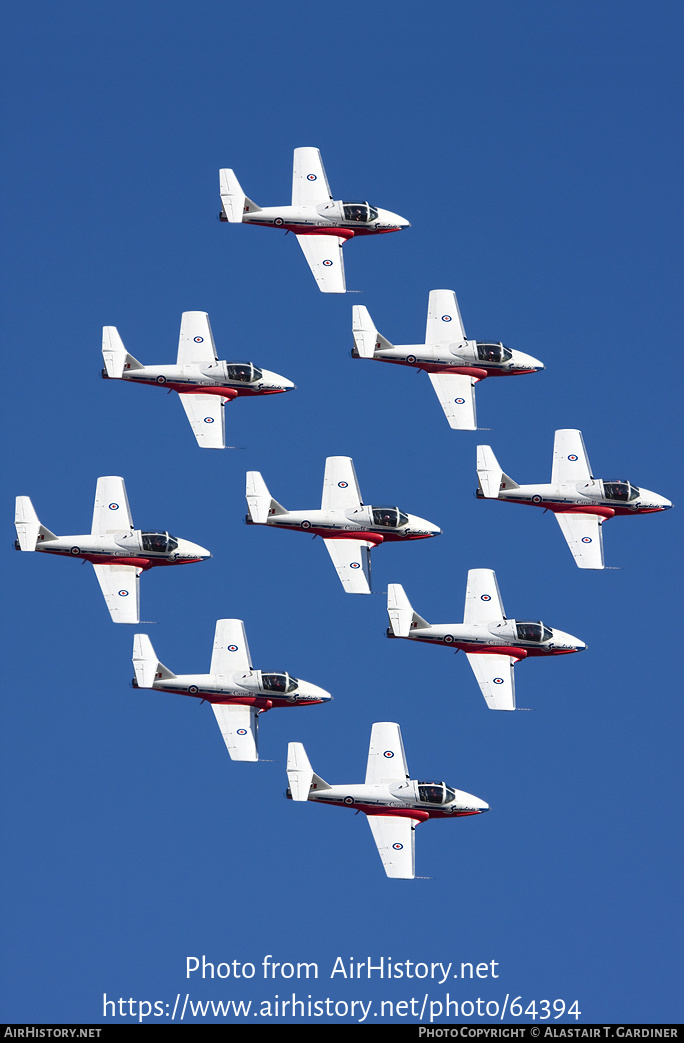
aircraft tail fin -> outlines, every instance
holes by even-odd
[[[152,688],[156,680],[176,677],[176,675],[159,662],[149,637],[144,634],[136,634],[134,638],[133,653],[133,662],[135,673],[136,686],[140,688]]]
[[[102,351],[107,377],[114,379],[121,379],[124,371],[144,368],[140,362],[127,352],[116,327],[106,325],[103,329],[102,342]]]
[[[312,788],[319,790],[329,788],[329,784],[314,773],[303,745],[297,742],[290,742],[288,746],[287,771],[291,799],[298,801],[306,801]]]
[[[395,346],[378,332],[368,310],[365,306],[353,306],[353,332],[356,356],[364,358],[373,358],[375,351],[381,349],[390,349]]]
[[[246,495],[249,513],[248,518],[252,524],[265,524],[270,515],[286,514],[287,510],[272,497],[260,473],[256,471],[249,471],[246,476]]]
[[[222,206],[221,219],[231,223],[241,223],[243,219],[243,214],[262,210],[259,206],[246,196],[239,182],[232,169],[221,169],[219,173],[220,177],[220,191]]]
[[[498,498],[499,492],[503,490],[519,488],[518,484],[503,472],[490,446],[477,446],[477,470],[480,490],[485,498]]]
[[[29,496],[16,496],[15,525],[17,533],[19,548],[23,551],[35,551],[38,543],[59,539],[56,535],[40,523]]]
[[[429,627],[430,625],[425,619],[415,612],[401,584],[388,584],[388,590],[387,609],[390,622],[390,628],[387,636],[400,637],[409,637],[411,630]]]

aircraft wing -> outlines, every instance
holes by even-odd
[[[602,519],[595,515],[574,513],[558,513],[554,514],[578,567],[588,569],[604,569],[602,530]]]
[[[224,403],[229,400],[217,395],[180,393],[179,398],[189,421],[198,444],[202,448],[208,448],[221,449],[225,448],[225,424]]]
[[[501,621],[505,619],[504,609],[495,574],[493,570],[487,569],[473,569],[468,572],[464,614],[464,624],[475,624]]]
[[[116,623],[127,623],[136,624],[140,623],[139,590],[139,576],[142,570],[132,566],[108,564],[94,564],[93,567],[112,619]]]
[[[458,304],[454,291],[448,290],[431,290],[429,296],[429,301],[425,341],[427,345],[445,343],[462,343],[466,338]]]
[[[409,777],[407,763],[399,725],[391,722],[375,722],[372,727],[365,781],[365,785],[384,783],[405,782]]]
[[[462,374],[435,373],[427,373],[440,402],[450,427],[459,430],[477,430],[476,414],[475,389],[476,378]]]
[[[238,619],[219,619],[216,624],[210,669],[210,675],[225,675],[253,669],[243,621]]]
[[[352,459],[347,457],[327,457],[326,462],[321,506],[321,510],[328,510],[356,508],[362,506],[362,499]]]
[[[370,545],[366,541],[345,539],[328,539],[323,539],[346,593],[371,594],[370,555]]]
[[[306,234],[296,236],[321,292],[328,293],[346,293],[346,288],[342,250],[345,239],[330,235]]]
[[[249,706],[212,703],[212,708],[231,759],[237,761],[258,762],[258,711]]]
[[[388,877],[402,879],[415,879],[415,834],[416,820],[401,816],[368,815],[367,819],[376,845]]]
[[[551,484],[562,484],[589,480],[592,476],[591,469],[581,432],[573,429],[565,429],[555,431]]]
[[[91,532],[94,536],[133,530],[133,523],[123,478],[115,476],[98,477],[96,490]]]
[[[490,654],[467,653],[467,658],[472,668],[488,707],[495,710],[515,710],[515,686],[513,669],[514,660],[509,656]]]
[[[201,363],[210,364],[218,360],[213,337],[207,313],[199,312],[184,312],[181,319],[181,323],[177,359],[177,366]]]
[[[293,167],[292,198],[292,206],[314,206],[331,201],[332,196],[322,161],[320,151],[313,147],[299,147],[294,150]]]

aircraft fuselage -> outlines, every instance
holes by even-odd
[[[231,379],[230,370],[246,369],[245,364],[220,361],[212,364],[196,364],[180,366],[168,365],[125,369],[120,379],[132,382],[160,386],[179,393],[212,394],[231,399],[237,397],[262,395],[279,393],[293,389],[295,385],[284,377],[267,370],[256,370],[256,380]],[[101,373],[103,379],[118,379],[109,377],[105,369]]]
[[[488,804],[471,794],[438,784],[425,784],[412,779],[401,783],[361,785],[338,785],[322,788],[316,793],[313,783],[308,799],[312,801],[346,807],[369,814],[407,817],[422,821],[432,818],[448,818],[475,815],[489,810]],[[442,795],[448,797],[445,802],[422,800],[419,787],[437,791],[442,786]],[[287,797],[291,796],[288,788]]]
[[[303,206],[286,206],[263,208],[256,211],[244,212],[242,219],[243,223],[279,228],[299,234],[326,234],[348,239],[360,235],[368,235],[379,234],[401,230],[409,226],[409,222],[392,212],[376,208],[377,217],[368,221],[349,220],[345,218],[342,201],[332,201],[327,204]]]
[[[272,708],[283,708],[324,703],[331,701],[332,695],[315,685],[299,680],[291,692],[281,692],[262,684],[262,671],[251,671],[236,674],[232,677],[208,674],[198,675],[180,675],[155,681],[152,687],[156,690],[181,694],[205,700],[212,703],[253,706],[262,712]],[[282,674],[266,674],[267,682],[269,678],[286,676]],[[132,686],[139,687],[135,678]]]
[[[394,345],[390,347],[376,347],[372,356],[373,360],[383,361],[435,373],[460,374],[480,380],[494,376],[519,375],[537,372],[545,368],[540,361],[522,352],[507,349],[511,357],[500,362],[485,358],[480,358],[484,346],[483,342],[467,341],[460,344],[418,345]],[[351,351],[352,357],[362,357],[355,345]]]
[[[446,645],[469,653],[507,655],[518,659],[565,654],[581,651],[586,648],[586,644],[573,636],[562,631],[541,626],[543,635],[548,632],[550,636],[542,641],[536,640],[522,641],[518,633],[516,620],[508,619],[489,623],[436,624],[426,627],[414,625],[406,639]],[[396,636],[390,627],[387,631],[387,636],[392,638]]]
[[[283,514],[272,514],[265,523],[270,526],[304,531],[330,539],[344,539],[365,540],[376,544],[387,542],[426,538],[440,534],[441,530],[427,521],[416,516],[406,515],[406,523],[397,526],[379,525],[373,521],[373,506],[364,506],[345,510],[289,511]],[[246,520],[247,524],[254,524],[248,514]]]
[[[606,482],[596,479],[590,481],[558,485],[550,484],[521,486],[501,491],[495,499],[534,506],[560,513],[593,513],[606,520],[614,516],[656,512],[670,508],[673,504],[664,497],[643,488],[629,487],[637,493],[633,499],[625,501],[605,494],[613,486],[627,486],[627,482]],[[476,492],[477,498],[485,498],[480,488]]]
[[[209,551],[189,541],[169,537],[175,546],[165,551],[157,551],[144,547],[143,537],[161,536],[161,533],[144,533],[139,530],[101,535],[85,534],[59,537],[47,540],[39,534],[35,551],[84,559],[94,564],[108,564],[129,565],[145,570],[155,566],[172,565],[202,561],[212,556]]]

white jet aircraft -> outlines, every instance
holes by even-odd
[[[258,761],[258,716],[272,708],[312,705],[331,701],[332,697],[327,691],[284,672],[273,673],[253,669],[243,621],[236,619],[217,620],[209,674],[176,675],[159,662],[150,640],[146,634],[135,634],[132,660],[135,671],[134,687],[179,693],[210,702],[231,759],[252,762]]]
[[[489,498],[541,507],[553,511],[578,567],[586,569],[604,569],[602,523],[616,515],[626,515],[661,511],[672,507],[672,503],[663,497],[623,480],[602,481],[593,477],[580,430],[563,429],[555,431],[551,484],[520,486],[503,472],[490,446],[477,446],[478,498]]]
[[[81,558],[92,563],[112,619],[116,623],[140,623],[139,575],[152,567],[198,562],[211,558],[210,552],[194,543],[173,537],[167,531],[143,531],[134,529],[123,478],[115,476],[98,478],[96,491],[91,534],[59,537],[42,525],[28,496],[17,496],[15,522],[18,538],[15,544],[17,550],[42,552]]]
[[[344,293],[346,288],[342,252],[343,243],[354,237],[398,231],[411,225],[408,221],[392,212],[373,207],[366,201],[333,201],[319,150],[312,147],[301,147],[294,150],[292,206],[261,208],[245,195],[232,169],[220,169],[220,190],[222,206],[220,220],[233,223],[248,223],[279,228],[294,232],[320,290],[327,293]]]
[[[421,518],[406,514],[394,506],[367,506],[363,504],[352,460],[346,457],[328,457],[326,461],[321,510],[289,511],[272,497],[260,473],[256,471],[246,472],[246,495],[249,512],[245,519],[248,524],[260,524],[295,530],[302,530],[322,537],[346,593],[371,594],[370,575],[370,549],[384,542],[421,539],[441,534],[439,528]]]
[[[451,428],[461,430],[476,430],[475,383],[490,376],[509,376],[537,372],[545,366],[532,356],[508,348],[498,342],[479,342],[467,339],[455,294],[452,290],[432,290],[429,295],[425,344],[394,345],[378,332],[365,306],[353,306],[353,324],[354,346],[351,357],[374,359],[426,371]]]
[[[200,448],[226,449],[224,405],[237,397],[269,395],[294,389],[295,385],[280,375],[257,367],[249,362],[226,362],[218,359],[208,315],[202,312],[184,312],[182,316],[176,365],[146,366],[127,352],[116,327],[103,326],[102,351],[105,367],[102,371],[102,378],[119,379],[158,386],[177,392]]]
[[[455,789],[440,781],[413,781],[409,775],[399,725],[395,723],[373,723],[364,784],[340,785],[331,786],[314,773],[302,743],[290,742],[288,748],[287,772],[289,784],[287,798],[297,801],[313,801],[352,808],[365,813],[388,878],[413,879],[415,875],[415,827],[431,818],[453,818],[479,814],[489,809],[488,804],[471,794]]]
[[[386,635],[391,638],[403,638],[445,645],[465,651],[488,707],[494,710],[515,710],[515,688],[513,666],[519,661],[528,657],[560,655],[584,650],[586,645],[571,635],[545,626],[541,621],[524,621],[506,618],[494,571],[487,569],[475,569],[468,572],[463,624],[431,624],[414,611],[401,585],[389,584],[387,608],[390,622]]]

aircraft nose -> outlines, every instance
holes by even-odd
[[[274,372],[264,370],[262,372],[268,387],[269,386],[273,386],[273,390],[284,391],[294,390],[296,386],[293,382]]]
[[[577,652],[586,650],[587,646],[585,642],[582,641],[573,635],[558,630],[554,630],[554,639],[561,647],[565,647],[568,651]]]
[[[392,225],[400,230],[410,227],[410,222],[399,215],[389,211],[379,211],[382,220],[387,223]]]
[[[487,811],[490,810],[489,804],[485,802],[478,799],[476,802],[476,806],[480,814]]]
[[[210,559],[212,556],[211,552],[204,548],[198,545],[190,543],[189,546],[191,553],[204,560]]]
[[[545,369],[545,365],[538,359],[522,352],[516,352],[515,354],[514,361],[520,368],[527,369],[537,372]]]
[[[326,703],[333,700],[333,696],[327,691],[316,685],[306,682],[299,682],[299,693],[303,696],[314,698],[322,703]]]

